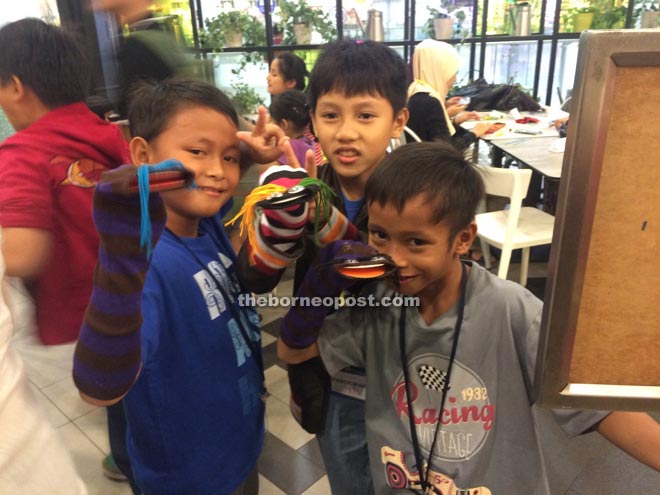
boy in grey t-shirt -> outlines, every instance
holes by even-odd
[[[297,364],[319,354],[331,375],[348,366],[364,366],[367,377],[366,421],[371,467],[376,493],[432,493],[445,495],[530,494],[547,495],[549,491],[531,410],[533,382],[542,303],[521,285],[498,279],[476,264],[461,262],[476,236],[475,209],[485,190],[479,172],[452,148],[440,143],[421,143],[404,146],[391,153],[371,176],[365,189],[369,212],[369,246],[391,257],[398,269],[393,285],[399,295],[417,297],[418,307],[395,307],[393,303],[404,302],[385,283],[363,288],[359,295],[373,294],[380,304],[363,307],[359,298],[329,317],[323,307],[293,307],[285,317],[277,352],[284,361]],[[595,429],[624,450],[655,469],[660,469],[660,426],[647,415],[639,413],[584,411],[555,411],[555,417],[564,430],[573,435]],[[327,261],[351,258],[351,251],[365,249],[343,241],[323,249],[317,271],[311,270],[298,294],[328,296],[354,285],[354,281],[343,277]]]

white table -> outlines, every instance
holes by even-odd
[[[484,134],[481,139],[488,141],[495,141],[505,139],[513,139],[522,137],[531,138],[559,137],[558,131],[552,124],[555,119],[569,115],[567,113],[559,110],[553,111],[548,111],[542,112],[520,112],[521,117],[534,117],[540,121],[536,123],[520,124],[515,122],[515,118],[509,113],[495,111],[487,112],[479,112],[482,120],[475,120],[464,122],[461,126],[470,131],[478,122],[498,123],[502,123],[506,125],[492,134]],[[538,132],[538,134],[530,134],[522,133],[519,131],[532,132]]]
[[[524,138],[506,139],[497,139],[491,141],[492,146],[512,157],[522,165],[530,168],[542,175],[551,179],[559,179],[561,175],[564,154],[550,151],[550,147],[559,137],[522,137]]]

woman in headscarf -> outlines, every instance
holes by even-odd
[[[417,45],[413,55],[412,66],[414,80],[408,88],[408,107],[410,114],[407,126],[417,134],[422,141],[444,140],[449,142],[459,150],[463,150],[488,131],[492,124],[487,123],[477,123],[470,132],[459,126],[468,119],[479,119],[477,112],[460,112],[452,119],[447,110],[446,101],[448,91],[455,84],[460,61],[459,54],[453,46],[444,42],[427,39]]]

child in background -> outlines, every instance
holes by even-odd
[[[269,73],[267,77],[267,92],[273,96],[277,95],[291,89],[295,89],[301,91],[305,89],[305,79],[309,74],[304,60],[293,53],[289,52],[282,52],[275,57],[270,66]]]
[[[0,31],[0,105],[17,133],[0,144],[0,224],[3,229],[3,246],[7,275],[21,278],[28,283],[35,301],[38,333],[41,343],[48,345],[63,344],[76,340],[91,291],[93,270],[97,259],[98,239],[91,217],[93,188],[100,174],[129,160],[128,150],[119,128],[95,116],[85,105],[88,69],[82,50],[69,34],[57,27],[36,19],[24,19],[4,26]]]
[[[309,73],[304,60],[300,57],[291,52],[282,52],[277,55],[270,65],[270,69],[267,78],[267,90],[274,101],[274,97],[286,91],[294,89],[300,91],[305,90],[306,82]],[[304,137],[313,143],[314,161],[315,165],[321,165],[326,161],[320,146],[315,140],[314,135],[309,126],[304,131]],[[299,163],[304,164],[304,159]]]
[[[401,57],[385,45],[370,41],[358,43],[346,40],[327,44],[321,53],[310,75],[308,98],[314,131],[328,160],[327,164],[319,167],[318,175],[336,194],[329,220],[318,236],[322,243],[352,235],[357,230],[366,237],[367,214],[364,202],[364,185],[386,154],[391,139],[399,137],[407,121],[406,96],[406,66]],[[317,361],[300,366],[289,366],[289,373],[294,411],[300,409],[299,418],[306,429],[317,434],[330,484],[333,493],[369,495],[374,490],[368,468],[368,456],[364,424],[364,393],[347,395],[349,387],[340,387],[339,380],[333,386],[334,392],[327,390],[328,376]],[[314,243],[295,238],[300,219],[307,215],[307,210],[301,208],[296,214],[275,217],[272,211],[263,213],[255,222],[258,241],[255,245],[246,244],[239,255],[241,278],[251,292],[263,293],[275,287],[286,265],[297,259],[294,290],[298,288],[318,250]],[[364,392],[364,373],[359,370],[345,370],[341,382],[353,384],[356,390]],[[286,237],[289,246],[297,242],[297,246],[282,251],[272,240],[274,232]],[[347,226],[346,219],[355,225]]]
[[[120,397],[130,387],[123,399],[128,425],[127,442],[131,466],[142,494],[151,495],[210,493],[221,495],[258,493],[256,464],[264,439],[263,365],[261,360],[259,326],[257,313],[236,303],[242,291],[234,274],[235,256],[220,220],[238,182],[240,154],[237,132],[237,116],[228,98],[214,86],[190,80],[170,80],[157,84],[145,84],[134,94],[128,114],[133,138],[129,146],[134,163],[154,164],[175,158],[194,174],[195,187],[161,192],[167,214],[166,228],[155,248],[142,293],[142,325],[132,325],[115,336],[100,328],[95,321],[108,325],[134,317],[136,309],[140,308],[139,290],[123,295],[109,293],[96,287],[88,315],[104,317],[86,319],[76,351],[73,376],[82,393],[98,398]],[[130,204],[100,187],[95,208],[106,221],[97,224],[100,233],[110,234],[102,246],[99,271],[125,274],[126,281],[144,276],[146,255],[125,242],[119,245],[112,240],[122,233],[140,231],[139,198]],[[131,388],[140,358],[140,339],[142,370]],[[105,363],[113,364],[110,372]]]
[[[304,93],[299,90],[288,90],[273,97],[269,109],[271,121],[283,129],[286,135],[290,138],[289,142],[299,163],[304,166],[306,162],[306,154],[309,149],[313,151],[314,143],[305,133],[310,123],[309,112],[306,105],[306,98]],[[278,160],[278,163],[283,164],[289,163],[284,153]]]
[[[279,357],[289,363],[301,363],[320,354],[326,368],[333,376],[349,365],[367,368],[366,421],[372,474],[377,494],[409,492],[418,493],[522,494],[549,495],[549,488],[531,409],[542,302],[520,285],[499,279],[475,263],[461,261],[476,236],[475,210],[485,191],[478,171],[446,143],[414,143],[394,150],[370,177],[365,190],[369,216],[369,245],[380,253],[390,256],[399,269],[395,280],[366,287],[361,295],[370,294],[383,303],[395,295],[416,297],[417,307],[393,306],[345,307],[324,319],[327,308],[294,306],[284,318],[278,348]],[[660,469],[660,426],[644,413],[558,410],[552,414],[567,433],[575,435],[595,429],[620,448],[656,470]],[[307,295],[336,295],[354,283],[326,264],[310,270],[299,292]],[[330,261],[353,246],[342,240],[321,250],[320,261]]]

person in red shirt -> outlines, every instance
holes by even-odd
[[[84,53],[72,37],[59,28],[36,19],[24,19],[5,25],[0,31],[0,106],[17,132],[0,144],[0,222],[7,275],[23,279],[35,300],[38,335],[42,343],[49,345],[62,344],[76,340],[91,291],[93,271],[97,257],[98,239],[92,220],[92,193],[101,172],[131,161],[127,146],[118,127],[97,117],[85,104],[88,74]]]

